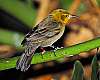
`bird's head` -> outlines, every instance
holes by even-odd
[[[52,11],[50,15],[52,15],[54,20],[57,20],[55,21],[60,22],[65,25],[69,23],[73,18],[77,18],[77,16],[75,15],[73,15],[69,13],[65,10],[61,9],[56,9],[58,10],[54,10],[53,13]]]

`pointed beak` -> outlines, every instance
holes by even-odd
[[[69,15],[69,24],[73,23],[77,21],[78,18],[79,20],[79,16],[73,15]]]
[[[69,16],[72,18],[79,18],[79,16],[73,15]]]

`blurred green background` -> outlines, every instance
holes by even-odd
[[[68,10],[68,12],[69,12],[76,15],[80,16],[80,20],[75,23],[74,25],[70,25],[73,27],[69,28],[67,26],[67,30],[66,28],[65,33],[61,39],[57,41],[56,45],[61,47],[62,46],[64,47],[71,46],[71,45],[86,41],[87,40],[92,39],[100,35],[100,0],[0,0],[0,57],[3,58],[8,57],[12,57],[17,55],[21,55],[22,54],[23,48],[21,45],[21,43],[25,35],[26,34],[37,24],[51,12],[52,10],[60,8]],[[90,52],[90,55],[86,53],[81,54],[81,57],[85,57],[85,58],[89,57],[95,53],[95,50],[94,50]],[[37,66],[36,69],[37,69],[42,66],[40,64],[38,68]],[[43,64],[46,65],[52,65],[52,63],[48,64]],[[60,79],[63,80],[68,80],[66,79]],[[67,59],[63,60],[66,61],[67,61]],[[51,80],[49,79],[44,79],[47,80]],[[31,79],[34,80],[36,79]],[[43,79],[38,79],[41,80]],[[68,26],[70,26],[69,24]],[[37,78],[36,80],[38,80]],[[62,60],[61,61],[62,63]]]

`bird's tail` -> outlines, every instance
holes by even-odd
[[[25,51],[22,55],[18,60],[16,65],[16,69],[21,69],[21,71],[25,71],[28,70],[28,69],[30,66],[33,55],[36,49],[36,47],[26,47]],[[33,49],[34,49],[34,50],[33,51]]]

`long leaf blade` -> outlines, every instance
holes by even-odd
[[[98,80],[98,79],[97,75],[99,66],[97,62],[97,59],[96,54],[93,59],[91,64],[92,66],[92,71],[91,76],[91,80]]]
[[[84,74],[82,63],[81,65],[80,61],[76,61],[74,65],[74,67],[72,76],[72,80],[83,80],[83,72]]]

